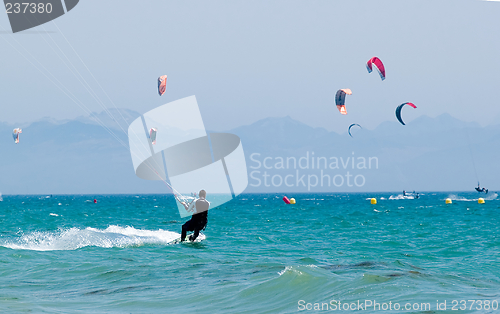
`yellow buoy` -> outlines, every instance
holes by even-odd
[[[295,204],[296,202],[297,201],[293,198],[290,198],[290,204]]]
[[[452,200],[449,198],[448,197],[445,201],[446,204],[452,204]]]
[[[486,201],[482,198],[479,198],[478,201],[479,204],[484,204],[485,202]]]
[[[374,205],[377,204],[377,199],[375,198],[371,198],[370,202],[372,202],[370,203]]]

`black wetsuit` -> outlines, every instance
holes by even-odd
[[[484,188],[480,188],[479,186],[476,188],[475,188],[477,192],[481,192],[480,193],[482,192],[487,193],[487,190],[483,187]]]
[[[190,220],[185,223],[182,227],[181,241],[185,241],[187,231],[194,231],[193,235],[189,237],[192,242],[198,237],[200,231],[206,227],[207,222],[208,210],[210,203],[205,199],[200,199],[195,200],[195,206],[196,214],[193,214]]]

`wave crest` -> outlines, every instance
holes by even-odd
[[[112,225],[104,229],[99,229],[88,227],[84,229],[74,228],[65,229],[52,232],[44,231],[45,232],[37,231],[22,235],[20,238],[13,240],[8,240],[0,244],[0,246],[13,249],[42,251],[63,250],[75,250],[81,248],[90,246],[107,248],[120,247],[140,246],[150,244],[167,244],[180,237],[179,233],[163,230],[140,230],[129,226],[123,227]]]

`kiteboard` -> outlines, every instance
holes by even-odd
[[[202,233],[200,232],[198,236],[195,240],[196,241],[190,241],[189,238],[191,234],[188,234],[186,237],[185,241],[182,242],[183,243],[199,243],[206,239],[206,236]],[[172,244],[177,244],[181,243],[181,238],[180,237],[169,243]]]

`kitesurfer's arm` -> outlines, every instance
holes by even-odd
[[[176,200],[181,204],[182,204],[187,212],[195,212],[195,204],[196,200],[191,201],[193,202],[187,203],[184,201],[182,201],[175,195]]]
[[[174,194],[175,199],[181,204],[183,205],[187,212],[189,206],[185,201],[181,201],[178,196]]]
[[[180,202],[184,207],[187,211],[188,209],[188,205],[184,202]]]

